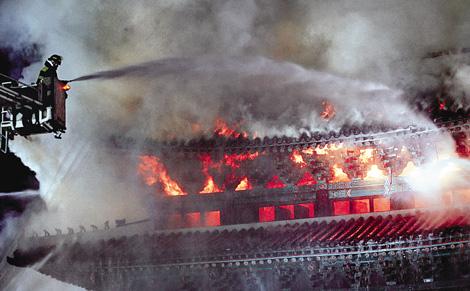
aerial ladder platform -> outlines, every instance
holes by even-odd
[[[47,86],[42,83],[38,84],[26,84],[4,74],[0,74],[0,100],[1,114],[0,123],[1,151],[5,153],[9,152],[9,141],[14,139],[15,136],[21,136],[26,137],[38,134],[52,133],[56,138],[60,138],[66,129],[66,105],[67,91],[70,87],[65,82],[53,77],[50,81],[51,86]]]

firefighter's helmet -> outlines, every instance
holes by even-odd
[[[61,65],[62,59],[63,59],[62,56],[55,54],[51,56],[47,59],[50,61],[58,65]]]

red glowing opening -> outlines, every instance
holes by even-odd
[[[352,209],[353,213],[357,214],[362,213],[368,213],[370,212],[370,208],[369,199],[359,199],[357,200],[353,200],[352,203]]]
[[[220,220],[220,211],[209,211],[204,213],[205,226],[219,226],[221,225]]]
[[[390,211],[390,199],[385,197],[383,198],[374,198],[373,201],[374,212]]]
[[[267,206],[269,207],[260,207],[259,210],[259,222],[265,222],[274,221],[275,219],[275,207],[271,206]]]
[[[279,219],[294,219],[294,205],[281,205],[282,206],[279,206],[278,217],[275,218]]]
[[[192,212],[190,213],[186,213],[185,216],[185,223],[186,227],[200,227],[201,225],[201,216],[200,212]]]
[[[296,218],[313,218],[314,216],[314,204],[312,203],[304,203],[296,205]]]
[[[340,200],[338,201],[334,201],[333,204],[333,214],[336,215],[345,215],[350,214],[350,201],[346,200]]]

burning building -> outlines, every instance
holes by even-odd
[[[1,34],[10,61],[15,64],[4,73],[27,84],[36,78],[41,59],[50,52],[65,55],[60,76],[77,82],[67,101],[67,136],[54,143],[40,136],[27,141],[16,139],[10,144],[17,155],[38,174],[39,192],[48,209],[30,221],[24,233],[18,230],[18,244],[8,248],[9,272],[0,271],[0,288],[21,267],[91,290],[220,290],[293,290],[357,288],[398,289],[463,288],[469,286],[469,118],[468,14],[470,7],[465,1],[359,1],[361,6],[345,1],[107,1],[54,3],[41,0],[32,2],[5,0],[0,3]],[[16,278],[19,287],[28,289],[21,276]],[[27,63],[17,57],[24,50]],[[7,90],[13,100],[19,96]]]
[[[430,147],[435,160],[446,158],[439,148],[440,137],[443,133],[461,137],[456,155],[467,156],[470,124],[466,118],[441,123],[435,128],[387,128],[363,127],[345,128],[339,132],[315,133],[294,138],[286,137],[258,138],[229,129],[216,129],[213,138],[187,141],[172,141],[164,144],[148,142],[139,158],[137,170],[148,191],[154,195],[158,209],[156,216],[142,221],[117,220],[114,229],[107,222],[102,229],[92,225],[92,231],[69,229],[68,235],[58,231],[56,235],[34,236],[25,240],[8,261],[17,266],[27,266],[49,255],[38,271],[64,281],[93,290],[113,290],[179,289],[256,288],[281,289],[386,287],[436,288],[440,286],[468,286],[469,240],[469,218],[470,194],[467,186],[458,185],[432,199],[413,187],[413,181],[425,162]],[[117,137],[111,142],[121,148],[127,143]],[[448,268],[459,268],[459,272],[451,272]]]

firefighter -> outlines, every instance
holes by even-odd
[[[46,104],[52,102],[52,97],[54,90],[54,79],[57,79],[57,68],[61,65],[62,57],[56,54],[50,56],[39,73],[37,81],[38,86],[42,86],[43,94],[42,93],[43,100]]]

